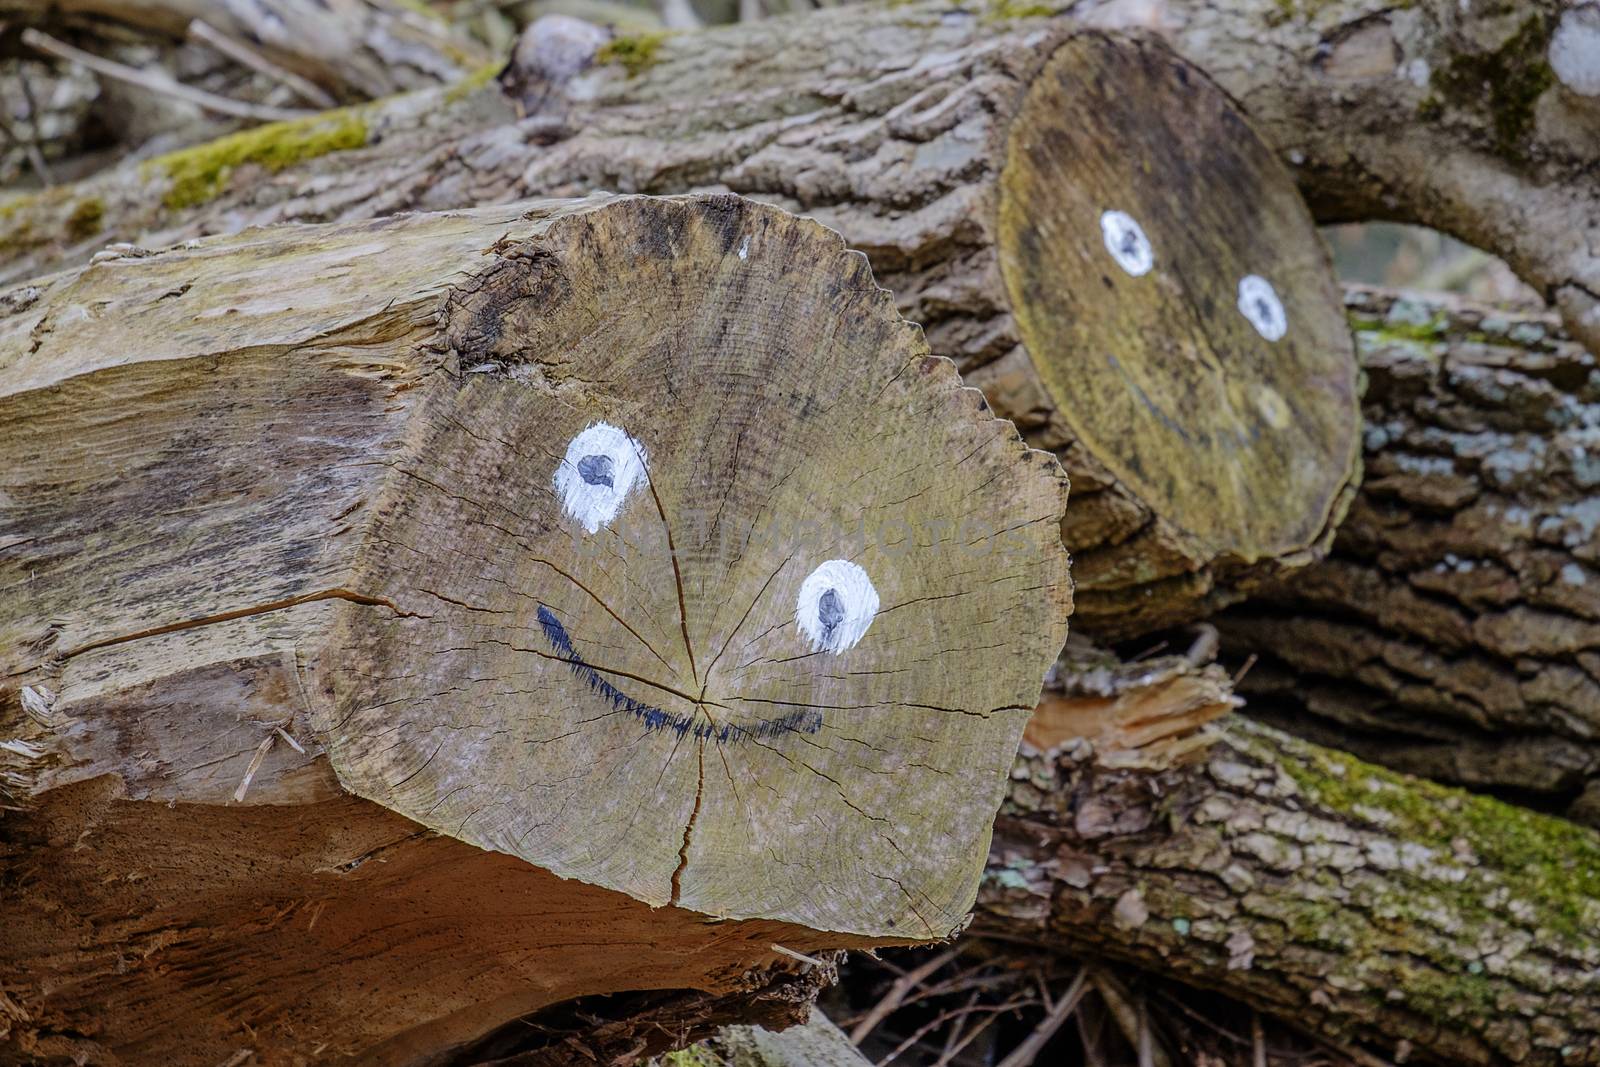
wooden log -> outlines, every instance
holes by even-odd
[[[219,4],[201,0],[53,0],[46,6],[27,0],[0,0],[0,17],[12,23],[48,25],[65,18],[78,29],[97,22],[116,24],[124,32],[130,27],[183,41],[197,19],[224,38],[257,50],[278,65],[348,99],[374,98],[406,90],[454,82],[489,60],[471,41],[453,35],[447,23],[403,2],[388,0],[253,0],[248,4]]]
[[[1229,677],[1197,655],[1123,664],[1070,645],[1041,706],[1092,712],[1099,733],[1090,741],[1056,717],[1031,726],[1000,818],[974,930],[1082,954],[1111,956],[1233,997],[1345,1046],[1376,1050],[1382,1061],[1492,1067],[1550,1067],[1600,1063],[1600,834],[1561,819],[1388,771],[1233,714],[1195,731],[1201,720],[1229,710]]]
[[[1027,448],[896,313],[862,258],[821,226],[726,195],[691,199],[588,198],[318,227],[278,227],[142,257],[112,258],[0,294],[0,449],[8,458],[1,524],[0,757],[8,786],[0,924],[7,1057],[216,1064],[247,1051],[267,1064],[318,1057],[419,1064],[540,1008],[592,993],[690,989],[749,996],[837,947],[945,938],[969,909],[1014,748],[1063,633],[1071,593],[1058,531],[1066,482],[1053,457]],[[645,1044],[690,1037],[659,1025]]]
[[[1566,337],[1553,315],[1353,288],[1347,298],[1369,384],[1365,399],[1367,476],[1329,560],[1272,587],[1218,620],[1234,660],[1254,652],[1263,658],[1244,680],[1244,691],[1281,726],[1396,768],[1443,781],[1493,790],[1600,823],[1600,387],[1595,358]]]
[[[581,41],[565,37],[518,48],[540,70],[507,72],[530,117],[442,137],[470,121],[430,120],[431,136],[380,109],[362,119],[385,143],[284,170],[268,188],[217,181],[214,200],[178,217],[147,211],[156,193],[112,178],[94,190],[112,218],[171,237],[253,221],[381,213],[400,206],[449,207],[518,192],[561,195],[598,188],[659,192],[718,186],[812,214],[864,250],[905,311],[1037,445],[1058,451],[1078,494],[1062,536],[1075,554],[1079,625],[1116,636],[1193,619],[1265,578],[1317,558],[1345,501],[1358,451],[1355,364],[1326,258],[1288,171],[1213,82],[1156,44],[1074,33],[1074,24],[994,21],[920,8],[840,11],[805,27],[780,21],[684,37]],[[55,226],[18,207],[13,221],[32,219],[28,240],[48,240]],[[203,152],[145,170],[188,175]],[[802,33],[829,59],[793,45]]]

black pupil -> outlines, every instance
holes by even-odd
[[[831,636],[833,630],[844,620],[845,614],[841,599],[835,589],[830,588],[820,597],[818,609],[819,619],[825,636]]]
[[[579,474],[587,484],[614,487],[613,476],[614,463],[610,455],[596,454],[583,457],[577,464]]]
[[[1258,299],[1256,304],[1259,315],[1264,322],[1269,322],[1273,319],[1270,306],[1264,299]]]
[[[1124,233],[1121,244],[1121,248],[1125,255],[1133,255],[1136,251],[1138,247],[1137,239],[1131,230]]]

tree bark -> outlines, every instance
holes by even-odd
[[[159,161],[132,183],[126,175],[13,209],[12,244],[33,244],[25,269],[37,269],[56,250],[52,213],[93,195],[119,237],[154,229],[164,241],[252,222],[373,215],[405,208],[440,208],[528,194],[725,188],[813,215],[865,251],[907,315],[1040,445],[1059,452],[1079,500],[1063,533],[1076,558],[1080,625],[1113,637],[1186,621],[1236,597],[1253,583],[1311,561],[1322,553],[1347,496],[1358,448],[1354,361],[1325,256],[1287,170],[1212,82],[1150,41],[1117,44],[1066,19],[1007,21],[916,7],[833,11],[809,24],[778,20],[683,37],[623,39],[582,51],[523,43],[519,57],[549,56],[506,77],[532,114],[516,124],[484,99],[456,104],[449,119],[412,118],[446,104],[375,107],[358,117],[369,147],[282,170],[269,185],[229,180],[215,160],[242,167],[268,149],[238,144]],[[1109,253],[1111,211],[1137,222],[1144,248],[1122,267]],[[1253,326],[1240,295],[1245,278],[1266,289],[1271,321]],[[339,140],[329,120],[282,132],[295,146]],[[199,205],[174,214],[155,206],[160,198]]]
[[[1600,475],[1600,381],[1594,357],[1563,334],[1554,316],[1352,288],[1347,299],[1369,383],[1365,399],[1367,476],[1328,560],[1272,587],[1218,620],[1235,660],[1254,652],[1264,657],[1244,680],[1244,690],[1275,724],[1405,771],[1476,788],[1495,790],[1600,822]]]
[[[1112,956],[1232,996],[1347,1045],[1364,1043],[1392,1060],[1460,1065],[1564,1065],[1600,1063],[1600,835],[1563,820],[1390,772],[1231,714],[1196,733],[1196,721],[1228,710],[1227,675],[1179,657],[1127,665],[1097,661],[1070,646],[1045,701],[1094,709],[1115,696],[1124,728],[1113,731],[1103,711],[1094,712],[1101,734],[1093,742],[1040,722],[1029,728],[1033,739],[1052,747],[1024,746],[1000,819],[974,929],[1081,953]]]
[[[406,5],[383,0],[256,0],[249,4],[221,4],[199,0],[53,0],[44,6],[32,0],[0,0],[0,17],[9,22],[42,25],[65,19],[81,28],[86,22],[107,21],[184,41],[194,20],[201,20],[225,36],[259,51],[277,64],[347,98],[375,98],[407,90],[454,82],[489,60],[470,42],[454,36],[445,22]]]
[[[0,773],[6,792],[0,968],[14,1025],[0,1057],[217,1063],[246,1050],[269,1064],[319,1054],[368,1063],[425,1063],[509,1020],[576,996],[636,989],[755,993],[820,950],[947,937],[970,908],[1010,760],[1071,606],[1059,526],[1066,486],[1054,458],[1029,449],[896,314],[860,256],[818,225],[726,195],[678,200],[596,198],[246,234],[153,255],[116,257],[0,295],[0,447],[10,462],[0,526],[0,577],[11,608],[0,622]]]

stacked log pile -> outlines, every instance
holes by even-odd
[[[67,194],[103,201],[109,230],[156,228],[159,241],[248,222],[369,215],[410,206],[445,208],[509,195],[564,195],[601,188],[664,193],[719,186],[815,216],[865,252],[910,319],[1041,446],[1059,452],[1083,503],[1062,534],[1078,556],[1079,620],[1111,636],[1186,621],[1320,555],[1348,496],[1358,447],[1354,363],[1326,260],[1289,173],[1224,94],[1200,72],[1153,42],[1119,48],[1072,25],[995,24],[929,12],[861,11],[826,22],[828,65],[791,46],[790,31],[758,26],[659,43],[659,57],[637,72],[573,62],[559,86],[531,74],[540,111],[526,120],[441,138],[434,123],[414,121],[400,104],[360,118],[375,146],[325,161],[341,173],[335,186],[310,165],[288,171],[269,186],[228,187],[228,172],[196,178],[194,157],[166,162],[166,181],[115,175]],[[51,232],[49,206],[32,203],[14,215],[33,240]],[[1111,225],[1143,250],[1121,267],[1105,255]],[[205,187],[200,208],[167,219],[156,193],[188,202],[193,184]],[[324,125],[283,133],[297,144],[333,129]],[[1085,365],[1080,352],[1100,346],[1104,352]]]
[[[1548,1],[1470,21],[1448,0],[1396,7],[1342,0],[1302,13],[1178,1],[1015,18],[935,4],[854,9],[662,39],[537,23],[495,84],[421,92],[247,133],[1,205],[0,337],[0,437],[10,464],[0,500],[0,800],[0,1060],[168,1062],[623,1062],[689,1041],[725,1021],[792,1023],[830,975],[836,951],[951,937],[977,894],[983,928],[1066,952],[1109,956],[1230,995],[1365,1055],[1484,1067],[1600,1064],[1600,836],[1507,799],[1592,819],[1600,807],[1597,409],[1596,192],[1582,136],[1600,124],[1587,69],[1557,45],[1587,31]],[[1448,226],[1509,259],[1557,311],[1522,315],[1338,288],[1314,223],[1377,214]],[[1207,616],[1245,673],[1224,673],[1209,626],[1186,655],[1150,659],[1140,650]],[[1076,641],[1038,687],[1062,643],[1077,581],[1075,628],[1127,658]],[[1358,758],[1495,793],[1498,800],[1378,768]]]

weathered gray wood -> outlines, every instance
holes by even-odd
[[[519,1016],[576,996],[645,988],[756,994],[819,950],[947,937],[970,908],[1014,748],[1064,630],[1071,592],[1058,531],[1066,484],[1052,456],[1029,450],[895,312],[861,256],[817,224],[728,195],[542,202],[329,226],[268,228],[147,256],[112,258],[0,295],[0,449],[9,459],[0,513],[0,765],[7,801],[0,973],[21,1014],[10,1049],[215,1065],[247,1047],[264,1063],[328,1054],[382,1064],[421,1062]]]

